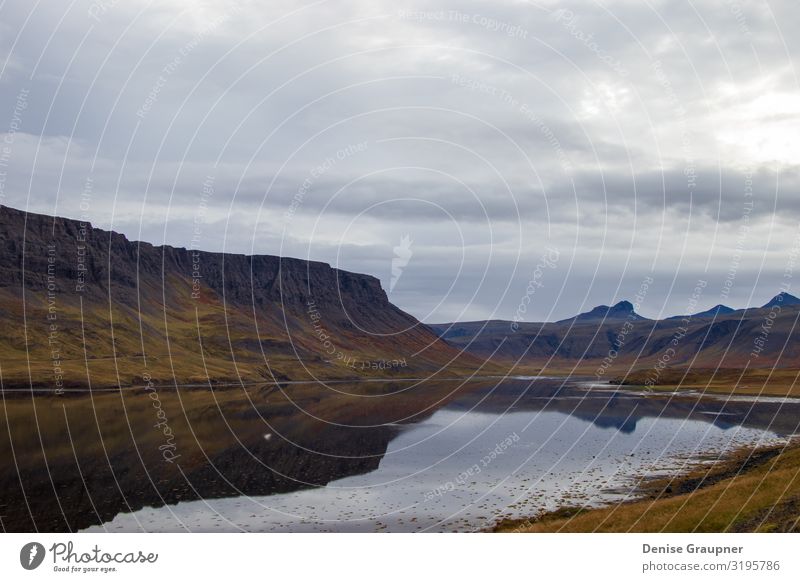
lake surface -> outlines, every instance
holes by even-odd
[[[164,392],[158,400],[174,437],[170,456],[146,394],[29,398],[17,405],[37,410],[34,416],[56,432],[43,438],[38,461],[50,471],[25,466],[22,480],[34,508],[3,520],[7,529],[21,529],[28,519],[44,530],[135,531],[471,531],[487,528],[503,517],[527,517],[565,505],[596,505],[631,498],[642,478],[673,474],[744,445],[776,443],[797,432],[800,406],[796,401],[724,399],[650,394],[601,389],[579,381],[546,378],[502,381],[385,383],[261,387],[250,390]]]

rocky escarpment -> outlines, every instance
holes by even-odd
[[[129,241],[124,235],[92,227],[90,223],[23,212],[3,206],[0,210],[0,287],[21,291],[23,280],[28,291],[45,291],[50,274],[54,291],[67,301],[77,296],[99,299],[114,293],[123,299],[134,296],[137,290],[160,287],[171,278],[179,279],[184,283],[165,289],[168,294],[200,299],[210,291],[226,303],[240,307],[272,307],[278,305],[287,310],[303,313],[311,301],[339,323],[354,319],[360,325],[377,325],[375,331],[388,331],[393,324],[414,325],[416,320],[390,303],[377,278],[332,268],[325,263],[273,256],[218,253]]]
[[[480,366],[480,360],[462,355],[411,316],[390,303],[377,278],[332,268],[325,263],[273,256],[218,253],[131,241],[121,234],[92,227],[89,223],[0,207],[0,296],[3,300],[0,316],[8,331],[0,340],[0,356],[6,384],[29,383],[28,368],[35,384],[82,385],[92,381],[104,385],[132,384],[148,377],[171,382],[239,381],[256,379],[355,378],[368,373],[395,376],[454,372],[459,362],[472,370]]]

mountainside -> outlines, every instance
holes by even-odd
[[[611,372],[639,371],[637,378],[643,383],[660,384],[665,376],[664,371],[673,368],[715,369],[720,368],[753,369],[800,368],[800,300],[783,292],[762,308],[734,310],[720,306],[695,315],[661,320],[645,320],[623,302],[611,308],[603,306],[573,318],[553,323],[515,323],[497,320],[435,325],[429,326],[449,342],[481,357],[539,367],[545,372],[571,370],[608,378]]]
[[[400,377],[434,373],[456,373],[461,366],[475,371],[482,363],[470,355],[462,355],[409,315],[390,303],[377,278],[335,269],[326,264],[273,256],[251,256],[206,252],[130,241],[121,234],[94,228],[88,223],[0,208],[0,320],[6,330],[0,338],[0,362],[4,387],[114,386],[152,382],[200,383],[262,379],[355,378],[366,376]]]

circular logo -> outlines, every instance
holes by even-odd
[[[43,545],[37,542],[30,542],[23,546],[20,552],[20,562],[23,568],[27,570],[33,570],[40,566],[45,557],[45,549]]]

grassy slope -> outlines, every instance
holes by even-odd
[[[110,309],[94,303],[81,307],[73,302],[61,301],[58,305],[58,355],[66,387],[83,386],[90,380],[93,387],[139,385],[146,373],[158,384],[186,383],[255,382],[273,379],[266,369],[267,362],[276,379],[306,380],[311,378],[340,379],[413,377],[437,372],[437,376],[468,376],[482,367],[479,359],[467,358],[442,367],[457,352],[414,343],[392,349],[391,342],[371,342],[357,331],[336,330],[335,346],[359,362],[404,358],[408,366],[376,370],[347,366],[337,361],[327,361],[320,340],[303,327],[308,323],[290,318],[291,336],[286,332],[286,324],[273,313],[260,313],[257,321],[244,309],[224,305],[218,297],[210,293],[205,302],[192,302],[180,296],[169,298],[166,305],[154,305],[150,299],[141,308],[115,303]],[[0,290],[5,331],[0,338],[0,366],[4,388],[29,386],[29,377],[38,387],[53,388],[54,383],[46,304],[32,292],[26,299],[26,311],[24,319],[20,299],[5,290]],[[500,374],[501,368],[487,363],[480,374]],[[414,359],[406,356],[416,350],[418,354]],[[176,281],[172,286],[179,289],[182,282]],[[265,345],[263,355],[258,341]]]
[[[658,384],[652,388],[656,390],[696,390],[727,394],[800,397],[800,369],[792,368],[781,368],[771,369],[755,368],[747,370],[734,368],[704,369],[668,369],[661,371]],[[624,384],[633,386],[642,385],[648,376],[649,370],[622,371],[615,377],[615,382],[624,381]]]
[[[251,382],[267,380],[345,379],[467,375],[480,369],[483,374],[501,373],[484,369],[482,360],[452,348],[414,319],[391,304],[376,278],[334,269],[325,264],[265,255],[251,256],[203,252],[131,241],[122,235],[90,227],[77,221],[27,213],[0,205],[0,380],[5,388],[54,388],[56,367],[62,368],[65,387],[91,386],[98,387],[139,384],[148,376],[160,384]],[[202,276],[192,278],[199,268]]]
[[[687,475],[667,481],[656,481],[646,488],[647,499],[598,509],[586,510],[566,508],[529,520],[507,520],[498,524],[494,531],[505,532],[712,532],[741,531],[745,532],[800,531],[800,446],[796,444],[783,450],[741,451],[723,463],[711,469],[697,470]]]

